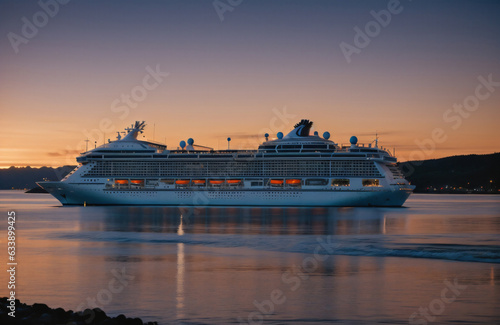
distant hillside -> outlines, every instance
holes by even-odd
[[[400,167],[404,175],[412,184],[417,186],[414,192],[491,192],[498,193],[500,178],[500,152],[495,154],[479,155],[471,155],[455,156],[438,159],[419,161],[413,161],[401,163]]]
[[[34,168],[28,166],[19,168],[15,167],[11,167],[7,169],[0,169],[0,189],[29,189],[37,186],[35,182],[45,180],[43,179],[52,180],[60,180],[77,166],[66,166],[55,168],[48,167]]]

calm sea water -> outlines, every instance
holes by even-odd
[[[17,244],[17,298],[29,304],[37,302],[73,310],[96,306],[115,316],[121,313],[161,324],[331,324],[420,324],[443,323],[488,324],[500,323],[500,196],[464,195],[412,195],[403,208],[302,208],[212,207],[190,208],[164,207],[63,207],[48,194],[26,194],[16,191],[0,191],[2,263],[7,263],[6,245],[7,211],[16,211]],[[8,294],[6,272],[0,272],[1,296]]]

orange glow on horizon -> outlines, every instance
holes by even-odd
[[[392,154],[394,150],[399,161],[439,158],[449,156],[467,154],[487,154],[500,151],[494,138],[486,142],[476,140],[463,134],[454,134],[450,131],[445,135],[449,138],[442,144],[433,142],[431,137],[432,129],[417,136],[403,130],[391,130],[384,132],[383,127],[378,127],[379,147],[385,148]],[[76,157],[85,150],[85,129],[80,134],[72,132],[66,137],[61,137],[57,135],[48,135],[46,140],[35,137],[31,143],[22,138],[17,141],[13,136],[8,142],[9,146],[0,148],[0,168],[19,167],[59,167],[65,165],[76,165]],[[230,149],[257,149],[258,145],[265,141],[264,133],[269,131],[271,139],[275,139],[276,135],[270,132],[271,127],[253,127],[258,131],[253,133],[250,127],[246,130],[242,127],[236,131],[234,127],[228,127],[227,135],[223,135],[224,129],[228,124],[215,121],[214,126],[194,126],[191,132],[185,129],[181,123],[177,124],[175,129],[170,127],[170,133],[184,134],[177,138],[168,134],[156,124],[154,128],[156,142],[164,143],[167,139],[167,149],[177,149],[180,139],[185,141],[190,137],[194,138],[196,144],[222,150],[227,149],[227,137],[232,137]],[[316,130],[321,136],[324,131],[328,131],[332,134],[330,139],[339,144],[347,144],[351,135],[357,135],[360,143],[374,143],[376,130],[371,131],[369,122],[364,125],[351,125],[356,131],[350,133],[345,130],[336,133],[334,128],[325,127],[325,118],[314,124],[311,134]],[[90,138],[88,144],[89,150],[94,148],[94,141],[100,140],[96,146],[103,145],[104,133],[92,132],[94,138]],[[141,140],[153,140],[153,125],[149,124],[145,132],[145,136],[139,136]],[[297,117],[289,122],[288,129],[282,128],[278,130],[286,134],[300,118]],[[220,130],[214,136],[214,128]],[[211,135],[204,138],[204,133]],[[333,120],[332,125],[339,123]],[[479,129],[475,134],[480,134]],[[483,138],[488,138],[486,133]],[[370,131],[359,131],[365,129]]]

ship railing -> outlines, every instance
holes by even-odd
[[[227,158],[229,155],[236,159],[253,159],[257,157],[257,155],[262,155],[261,153],[257,153],[257,151],[247,150],[225,150],[211,151],[197,150],[193,151],[179,150],[172,150],[166,153],[167,155],[174,154],[174,155],[179,154],[188,155],[193,158],[202,158],[201,155],[204,154],[209,154],[213,157],[221,156],[221,158]]]
[[[184,150],[178,149],[176,150],[169,150],[169,153],[183,153],[187,154],[208,153],[215,153],[213,154],[221,153],[225,154],[230,153],[244,153],[255,152],[255,150],[245,149],[239,150],[233,149],[235,150]]]
[[[385,151],[389,156],[394,157],[394,156],[388,148],[382,147],[378,147],[372,146],[372,144],[371,143],[367,144],[362,143],[358,143],[353,149],[379,149],[377,150]],[[351,148],[351,144],[341,143],[343,144],[339,144],[339,146],[336,152],[350,152]]]

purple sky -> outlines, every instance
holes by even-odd
[[[245,0],[233,7],[227,0],[215,1],[71,1],[40,1],[0,1],[0,167],[74,164],[74,156],[85,149],[83,140],[100,143],[136,120],[146,120],[148,127],[145,136],[165,143],[172,149],[181,141],[193,136],[196,143],[224,149],[228,135],[233,138],[232,148],[256,147],[266,131],[273,136],[279,131],[286,133],[301,117],[314,120],[314,130],[331,132],[333,141],[344,143],[354,134],[363,142],[371,142],[378,130],[382,145],[396,149],[400,160],[433,158],[459,154],[498,152],[500,112],[500,48],[500,1],[259,1]],[[356,29],[369,36],[359,35],[356,43]],[[383,18],[378,23],[372,13]],[[355,51],[346,56],[345,48]]]

